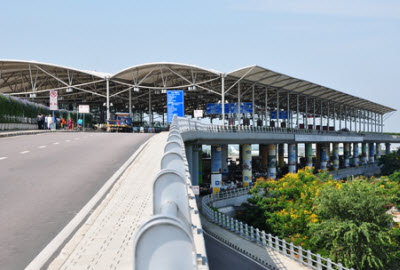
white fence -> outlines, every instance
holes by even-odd
[[[226,125],[214,125],[206,124],[194,119],[184,118],[178,118],[179,128],[180,132],[191,131],[203,131],[208,132],[231,133],[268,133],[291,134],[318,135],[343,136],[343,135],[350,136],[363,136],[364,133],[358,132],[336,131],[319,130],[311,129],[284,128],[271,127],[263,126],[259,127],[239,125],[240,126]]]
[[[206,217],[210,221],[238,235],[243,238],[253,242],[262,247],[267,248],[265,247],[275,250],[284,255],[287,256],[312,269],[323,270],[355,270],[344,267],[342,264],[332,262],[328,257],[328,259],[321,257],[321,255],[312,253],[310,250],[305,250],[300,246],[296,246],[292,243],[287,242],[283,239],[279,239],[279,238],[260,230],[217,211],[213,210],[210,206],[211,203],[219,200],[223,200],[247,194],[250,189],[247,187],[228,191],[223,193],[218,193],[204,196],[202,200],[202,212]]]

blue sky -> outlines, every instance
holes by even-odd
[[[86,1],[82,0],[58,1],[16,1],[2,3],[2,14],[0,22],[0,58],[43,61],[83,69],[113,73],[133,65],[159,61],[181,62],[228,72],[241,67],[255,64],[377,102],[399,110],[400,89],[397,82],[400,76],[400,1],[388,0],[290,0],[274,1],[270,0],[168,1]],[[396,112],[387,122],[386,131],[400,131],[400,113]]]

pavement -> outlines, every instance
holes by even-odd
[[[54,131],[50,130],[0,130],[0,138],[2,137],[6,137],[24,135],[33,135],[43,133],[55,132],[59,132],[60,130]],[[65,130],[61,130],[62,131],[67,131]]]
[[[152,138],[142,151],[117,182],[106,197],[93,212],[87,220],[77,231],[64,247],[58,255],[50,264],[48,269],[72,269],[76,270],[83,269],[133,269],[133,240],[135,233],[143,221],[147,220],[152,214],[152,192],[153,180],[160,169],[160,164],[168,134],[165,132],[156,135]]]
[[[268,247],[262,247],[237,235],[218,226],[210,222],[203,216],[201,216],[201,220],[204,231],[207,233],[223,242],[229,246],[242,250],[242,253],[246,253],[249,257],[254,256],[253,259],[257,258],[261,261],[263,261],[267,268],[272,270],[276,269],[293,270],[293,269],[300,270],[308,270],[311,269],[286,256]],[[209,243],[207,243],[207,237],[206,239],[207,255],[210,252],[209,247]],[[210,260],[210,266],[213,266],[213,262]],[[227,269],[229,268],[213,268],[214,269]],[[230,260],[230,257],[226,257],[225,260]],[[254,269],[252,268],[241,268],[244,269]],[[222,267],[225,265],[220,265]]]
[[[145,134],[57,132],[25,136],[19,136],[0,138],[0,265],[0,269],[17,270],[25,268],[35,257],[76,215],[110,178],[142,144],[154,134]]]

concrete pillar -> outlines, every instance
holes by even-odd
[[[199,185],[202,184],[203,184],[203,154],[202,147],[200,144],[198,160],[199,161],[198,166],[199,175],[198,176]]]
[[[261,168],[265,171],[269,170],[268,169],[268,149],[267,145],[263,144],[260,144],[259,147],[259,155],[261,158]]]
[[[222,184],[222,150],[220,145],[211,145],[211,186],[213,193],[217,193],[220,191]]]
[[[320,157],[321,149],[321,145],[317,143],[316,146],[316,167],[320,167],[320,162],[321,158]]]
[[[192,185],[199,185],[199,173],[200,175],[199,166],[199,152],[201,152],[201,146],[197,145],[194,145],[193,148],[192,157],[192,161],[193,167],[191,175]]]
[[[222,154],[221,152],[222,160],[222,176],[223,180],[227,180],[228,176],[228,146],[227,144],[226,144],[221,145]]]
[[[362,151],[361,164],[364,165],[362,166],[367,165],[367,143],[362,143]]]
[[[369,164],[374,164],[375,162],[375,147],[374,143],[369,143]]]
[[[305,146],[305,154],[306,162],[306,166],[312,168],[313,166],[312,159],[313,155],[312,148],[312,144],[310,143],[306,143]]]
[[[376,143],[376,160],[380,159],[381,157],[381,148],[380,145],[381,147],[380,143]]]
[[[241,144],[239,144],[239,166],[242,166],[243,162],[242,164],[242,157],[243,149]]]
[[[276,145],[274,144],[269,144],[267,145],[268,153],[268,177],[274,179],[276,179]]]
[[[327,169],[327,163],[328,159],[327,152],[327,145],[328,144],[324,143],[320,145],[320,169],[324,171],[328,170]]]
[[[350,155],[350,143],[344,143],[344,167],[347,168],[350,166],[350,159],[349,161]]]
[[[289,173],[296,173],[297,155],[296,146],[298,145],[294,143],[290,143],[289,145],[288,143],[288,167]]]
[[[278,158],[279,168],[282,170],[284,167],[284,144],[279,144],[278,153]]]
[[[334,170],[338,170],[339,168],[339,143],[333,143],[333,168]]]
[[[353,154],[354,166],[357,167],[359,166],[359,145],[358,143],[354,143],[353,146]]]
[[[189,172],[192,177],[193,174],[193,165],[192,158],[193,150],[193,146],[190,144],[185,144],[185,150],[188,163],[189,171]]]
[[[252,157],[251,153],[252,149],[251,144],[243,144],[242,147],[243,151],[242,156],[242,175],[243,187],[247,187],[247,186],[251,185],[252,181]]]
[[[385,143],[385,152],[386,156],[388,154],[390,154],[391,150],[390,152],[390,148],[391,144],[389,143]]]

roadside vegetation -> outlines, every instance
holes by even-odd
[[[49,108],[44,105],[5,95],[0,93],[0,123],[32,123],[31,119],[35,119],[39,114],[43,114],[48,115],[53,113]],[[78,115],[77,111],[59,110],[54,111],[56,117],[63,118],[67,120],[71,118],[76,121]],[[93,120],[93,114],[85,114],[85,124],[91,125]]]
[[[400,224],[393,221],[393,216],[386,212],[395,207],[400,207],[400,173],[395,172],[387,177],[373,178],[358,178],[353,180],[343,181],[334,181],[328,173],[313,174],[311,168],[306,168],[295,174],[288,174],[279,180],[259,179],[251,191],[253,196],[245,206],[243,211],[237,213],[237,218],[302,247],[341,263],[349,268],[362,269],[399,269],[400,261]]]

